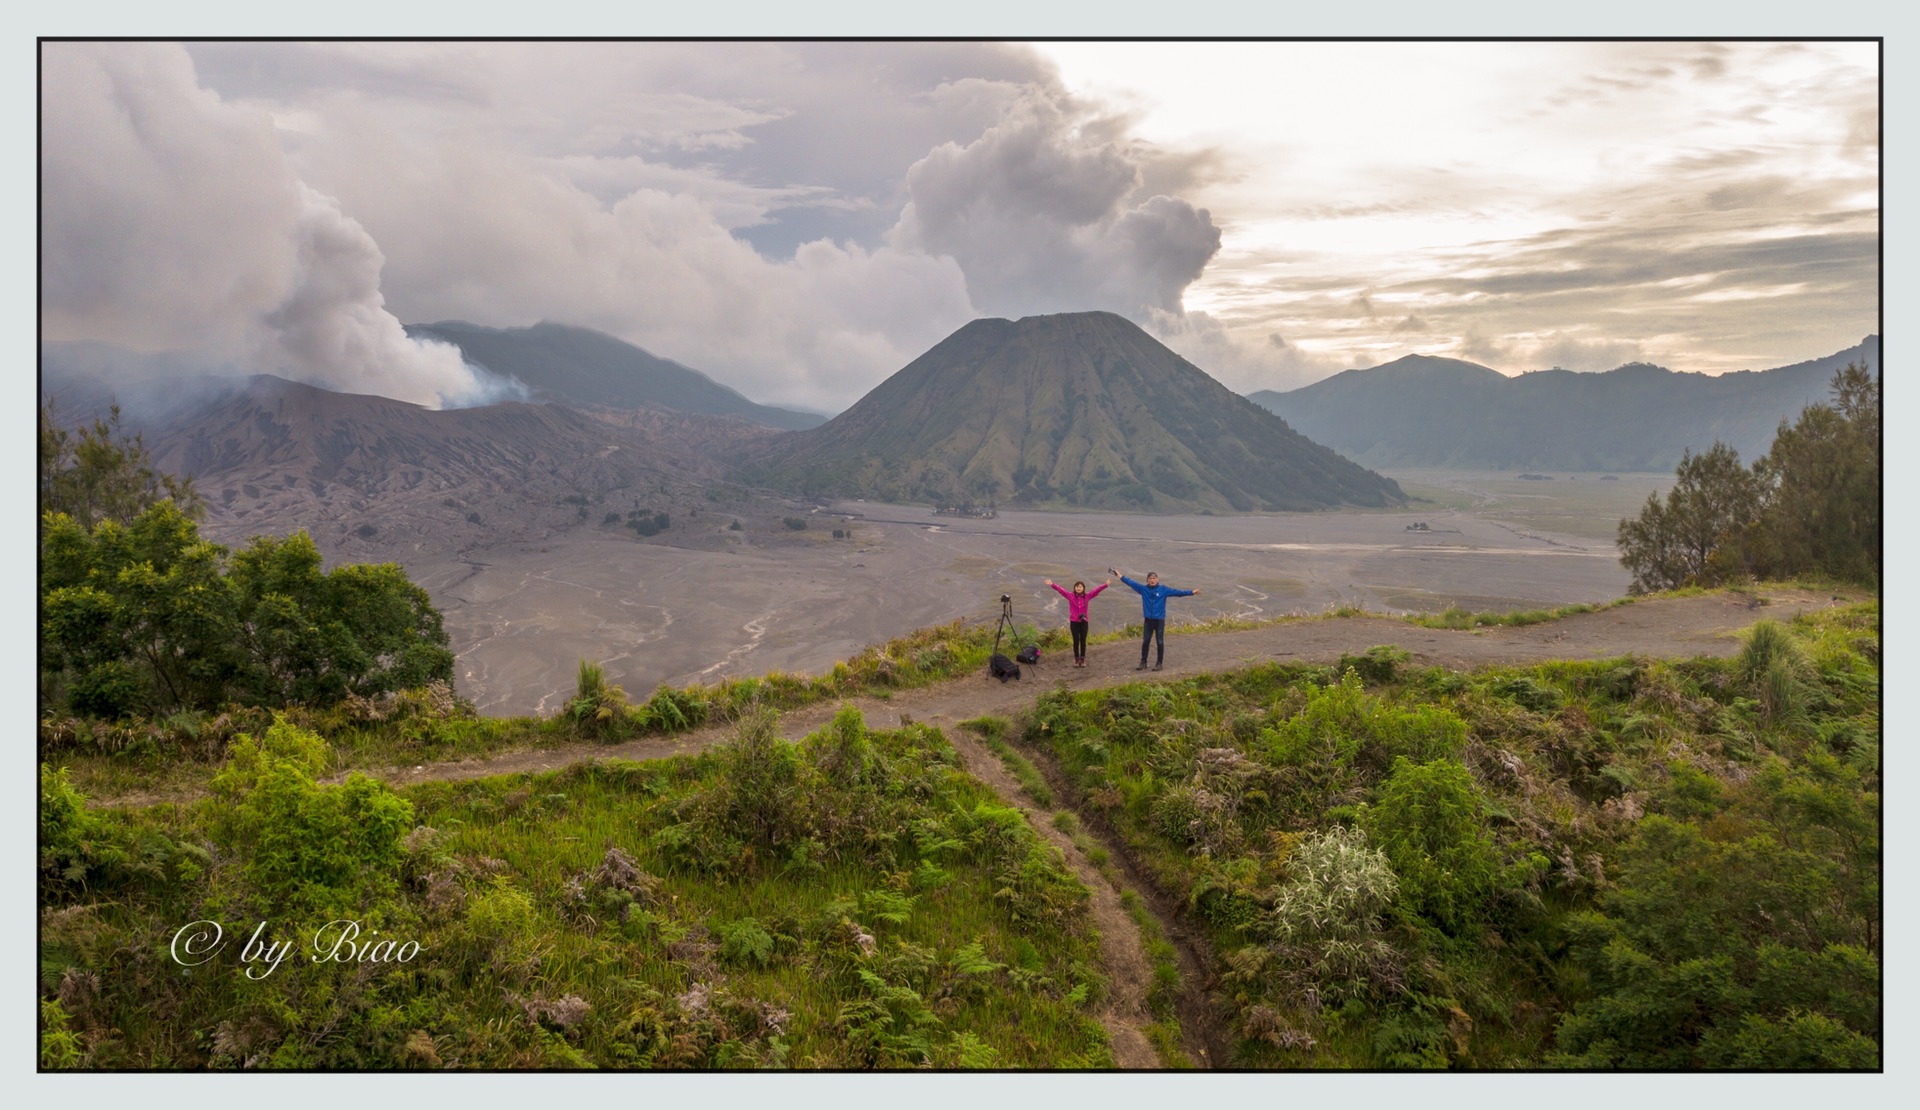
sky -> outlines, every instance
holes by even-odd
[[[698,369],[762,402],[837,412],[971,318],[1099,309],[1123,313],[1235,390],[1284,389],[1413,353],[1469,359],[1511,374],[1555,366],[1594,372],[1635,360],[1709,373],[1783,365],[1844,349],[1879,327],[1879,65],[1876,43],[1290,43],[620,43],[42,43],[40,165],[42,339],[95,342],[441,406],[514,396],[445,346],[409,340],[400,325],[454,319],[503,328],[550,320],[596,328]]]

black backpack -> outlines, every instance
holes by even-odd
[[[1022,664],[1037,665],[1040,660],[1040,654],[1036,645],[1027,645],[1020,650],[1016,657],[1017,661]]]
[[[1004,654],[997,652],[991,655],[989,662],[989,671],[990,677],[997,678],[1003,683],[1010,679],[1019,679],[1021,673],[1018,665]]]

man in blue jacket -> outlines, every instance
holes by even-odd
[[[1160,584],[1157,573],[1149,572],[1144,585],[1129,578],[1110,567],[1109,572],[1119,577],[1120,581],[1141,595],[1143,604],[1143,634],[1140,663],[1135,670],[1146,670],[1149,644],[1156,644],[1157,651],[1153,670],[1159,671],[1164,661],[1164,632],[1167,598],[1199,595],[1199,589],[1181,590]]]

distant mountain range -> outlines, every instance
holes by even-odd
[[[544,322],[529,327],[497,329],[456,321],[407,326],[408,335],[439,339],[458,346],[467,360],[502,376],[514,377],[535,391],[535,398],[576,406],[602,406],[619,409],[654,407],[685,413],[742,417],[777,429],[794,430],[816,427],[827,419],[824,415],[761,405],[697,371],[603,333],[584,328]]]
[[[1710,375],[1676,372],[1640,362],[1600,374],[1550,370],[1509,378],[1489,368],[1460,360],[1412,355],[1376,367],[1346,371],[1303,388],[1285,392],[1261,391],[1249,396],[1307,437],[1373,467],[1667,471],[1676,466],[1684,450],[1702,451],[1718,441],[1730,444],[1749,462],[1768,450],[1781,419],[1793,420],[1805,405],[1827,399],[1832,374],[1850,362],[1863,362],[1880,373],[1880,337],[1869,336],[1860,344],[1827,357],[1769,370]]]
[[[1140,510],[1307,510],[1343,505],[1385,506],[1405,500],[1397,485],[1297,433],[1245,398],[1239,397],[1118,314],[1088,312],[970,322],[871,391],[850,409],[818,428],[761,442],[743,477],[770,487],[812,494],[860,495],[900,501],[962,501]]]

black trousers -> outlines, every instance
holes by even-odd
[[[1071,634],[1074,658],[1081,661],[1086,657],[1089,622],[1085,620],[1079,621],[1070,621],[1069,626]]]
[[[1157,643],[1158,652],[1155,660],[1156,666],[1164,662],[1164,619],[1143,619],[1143,638],[1141,648],[1141,664],[1147,663],[1149,644]]]

